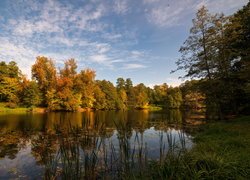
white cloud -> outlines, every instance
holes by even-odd
[[[109,33],[105,33],[102,37],[107,40],[113,41],[113,42],[118,40],[119,39],[123,38],[122,37],[122,35],[120,34]]]
[[[191,18],[202,5],[206,5],[210,12],[217,13],[223,12],[227,14],[229,13],[229,14],[233,12],[242,5],[247,4],[248,0],[216,0],[218,1],[212,0],[203,0],[199,1],[195,0],[180,0],[176,1],[156,0],[145,0],[143,1],[146,6],[145,15],[149,23],[159,26],[157,27],[172,27],[180,24],[186,21],[186,17],[187,17]]]
[[[124,64],[123,68],[121,69],[128,69],[126,70],[131,69],[137,69],[146,68],[146,66],[142,64],[128,63],[130,64]]]
[[[221,13],[219,12],[230,13],[232,11],[234,11],[240,7],[242,5],[246,5],[248,2],[248,0],[222,0],[218,1],[210,0],[202,0],[201,2],[196,5],[196,9],[198,9],[202,6],[205,5],[209,10],[210,11],[214,13]]]
[[[60,27],[55,24],[54,25],[50,23],[47,21],[40,21],[34,22],[25,20],[21,20],[14,28],[13,31],[15,35],[18,35],[31,37],[33,33],[40,33],[47,32],[45,33],[57,32],[61,32],[63,31]]]
[[[154,4],[147,8],[148,9],[146,13],[147,20],[151,23],[156,25],[160,27],[168,27],[175,26],[179,24],[181,19],[192,12],[193,12],[195,1],[196,0],[189,0],[185,1],[181,0],[183,1],[175,1],[171,3],[168,1],[156,1],[150,2]]]
[[[0,47],[0,59],[9,61],[13,60],[17,62],[18,64],[18,65],[24,74],[28,76],[30,79],[30,69],[35,60],[35,58],[38,54],[38,52],[24,45],[20,44],[17,45],[12,43],[12,42],[5,38],[1,38],[0,36],[0,42],[1,40]]]
[[[169,26],[176,25],[178,23],[179,17],[178,15],[184,10],[181,8],[176,9],[174,12],[170,12],[173,11],[168,7],[159,7],[152,10],[150,16],[148,16],[148,20],[152,23],[152,22],[159,26]]]
[[[111,48],[112,47],[108,44],[102,43],[98,43],[100,44],[96,44],[95,46],[99,54],[100,52],[100,54],[107,53]]]
[[[145,53],[140,51],[134,50],[130,52],[132,53],[131,54],[132,58],[140,58],[144,56],[145,54]]]
[[[92,60],[94,62],[100,63],[104,63],[108,61],[109,59],[106,55],[102,54],[97,54],[99,55],[94,55],[90,56],[90,60]]]
[[[161,0],[143,0],[144,5],[145,4],[149,4],[159,2]]]
[[[92,55],[87,58],[94,63],[97,63],[101,65],[109,68],[109,69],[113,69],[115,68],[114,64],[118,63],[119,64],[125,62],[124,60],[115,58],[116,57],[109,56],[105,54],[95,54],[97,55]],[[117,54],[113,55],[116,56],[117,56]],[[127,69],[129,69],[128,67]]]
[[[77,42],[78,41],[75,41],[72,39],[67,38],[62,36],[62,37],[57,36],[53,38],[50,38],[49,42],[50,41],[52,43],[57,43],[55,44],[59,43],[57,44],[63,44],[70,47],[70,46],[74,46]]]
[[[115,12],[118,14],[124,14],[129,10],[128,6],[128,2],[125,0],[115,0],[114,3],[113,7]]]
[[[60,33],[58,32],[65,33],[72,30],[77,31],[75,30],[88,31],[99,31],[103,30],[104,26],[101,22],[97,21],[104,15],[106,10],[104,6],[100,5],[94,8],[89,8],[89,6],[85,6],[76,10],[69,3],[67,6],[63,4],[59,1],[52,0],[48,0],[41,4],[40,10],[35,7],[28,9],[25,15],[17,20],[8,22],[12,25],[12,30],[16,35],[20,35],[30,37],[35,33],[45,33],[47,34],[55,32]],[[30,17],[29,13],[36,13],[35,17]]]

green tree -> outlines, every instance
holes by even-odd
[[[103,80],[101,81],[97,81],[97,84],[101,90],[105,95],[105,102],[104,104],[106,105],[105,109],[119,109],[123,108],[121,106],[121,102],[117,94],[116,88],[114,86],[110,81]]]
[[[7,64],[4,62],[0,62],[0,101],[7,102],[10,107],[14,107],[17,106],[20,100],[20,95],[22,90],[21,81],[22,75],[17,65],[14,61],[12,61]]]
[[[3,77],[0,82],[0,96],[3,101],[8,102],[11,107],[16,107],[19,102],[19,95],[21,91],[20,81],[19,83],[18,79],[14,78],[7,77]]]
[[[232,49],[231,61],[232,63],[231,78],[231,82],[233,89],[233,95],[230,96],[234,98],[233,99],[230,104],[234,104],[235,109],[239,112],[249,113],[250,103],[249,105],[250,99],[250,59],[250,2],[241,9],[232,16],[230,17],[230,21],[226,29],[227,37],[229,37],[228,44],[230,49]]]
[[[125,90],[124,89],[120,89],[119,91],[118,89],[117,95],[118,93],[118,98],[120,102],[120,106],[119,104],[120,109],[126,109],[127,107],[127,94]]]
[[[127,78],[125,82],[125,89],[128,93],[133,87],[133,84],[131,79],[129,78]]]
[[[95,100],[93,104],[93,108],[96,109],[100,110],[107,109],[105,108],[109,105],[106,104],[106,96],[105,94],[98,85],[94,88],[94,98]]]
[[[205,106],[205,97],[203,93],[201,92],[199,86],[198,88],[199,82],[198,80],[190,80],[192,81],[187,81],[179,86],[181,90],[182,93],[183,105],[185,109],[197,109],[204,108]]]
[[[167,100],[167,107],[173,109],[177,109],[181,107],[183,100],[182,98],[182,94],[180,88],[178,87],[172,88],[174,87],[170,87],[168,91]]]
[[[134,87],[135,99],[135,108],[143,108],[147,107],[149,103],[149,99],[147,91],[147,87],[142,83],[138,84],[138,85]]]
[[[125,89],[127,96],[127,106],[130,107],[134,107],[135,105],[135,95],[134,91],[133,84],[132,80],[129,78],[127,78],[125,82]]]
[[[180,50],[182,56],[176,63],[178,67],[177,69],[184,69],[187,73],[184,77],[194,77],[211,79],[213,75],[214,64],[213,60],[214,52],[214,38],[213,40],[214,35],[212,19],[212,15],[208,13],[208,11],[204,6],[197,11],[196,17],[193,21],[193,25],[190,31],[190,35],[184,43]]]
[[[218,117],[222,117],[222,108],[225,101],[230,95],[231,90],[230,90],[232,86],[224,82],[229,81],[229,73],[231,66],[231,62],[229,59],[231,51],[227,47],[226,29],[228,18],[223,15],[216,14],[214,15],[209,14],[207,9],[203,6],[202,8],[197,11],[196,17],[193,21],[193,26],[190,31],[190,35],[184,43],[184,45],[179,49],[182,54],[182,58],[177,61],[178,69],[184,69],[187,73],[185,77],[197,78],[201,78],[199,85],[206,98],[207,118],[215,118],[207,116],[213,114]]]
[[[4,77],[16,78],[16,79],[20,80],[20,79],[22,75],[20,69],[18,67],[16,62],[12,61],[10,61],[7,65],[6,62],[2,61],[1,63],[0,61],[0,79]]]
[[[118,78],[116,83],[116,87],[118,91],[124,89],[125,89],[125,84],[126,86],[125,80],[122,78]]]
[[[161,85],[155,85],[153,91],[153,100],[155,104],[160,105],[166,105],[166,100],[168,88],[168,85],[165,83]]]
[[[118,78],[116,83],[116,87],[119,100],[120,104],[121,105],[119,105],[121,109],[126,109],[127,107],[127,103],[128,97],[127,93],[125,89],[126,89],[126,83],[124,79],[122,78]],[[132,82],[131,83],[132,85]]]
[[[41,94],[41,93],[39,89],[38,84],[34,81],[29,81],[27,85],[27,86],[24,87],[23,92],[23,101],[22,103],[27,106],[30,107],[37,106],[41,104],[41,99],[42,101]]]

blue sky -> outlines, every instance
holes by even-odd
[[[9,61],[13,60],[17,62],[23,73],[30,77],[30,70],[37,56],[42,55],[51,58],[55,61],[57,67],[62,67],[65,59],[74,58],[78,61],[78,70],[89,68],[96,70],[97,79],[107,79],[114,83],[118,77],[131,78],[134,84],[142,82],[148,86],[165,83],[175,86],[183,82],[177,78],[184,73],[180,72],[174,74],[170,74],[171,70],[175,69],[175,62],[180,56],[178,50],[187,37],[191,26],[191,21],[199,7],[206,5],[211,12],[222,12],[228,15],[233,13],[243,6],[247,4],[248,0],[70,0],[0,0],[0,61]]]

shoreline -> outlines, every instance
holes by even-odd
[[[36,107],[32,108],[24,107],[17,107],[15,108],[3,107],[4,106],[0,107],[0,113],[39,113],[56,112],[78,112],[95,111],[110,111],[110,109],[98,109],[84,108],[80,108],[76,111],[63,111],[65,110],[58,111],[54,111],[50,110],[45,107]],[[116,111],[125,110],[142,110],[155,111],[160,111],[164,109],[164,108],[156,106],[149,106],[146,108],[138,108],[120,109],[111,109]]]

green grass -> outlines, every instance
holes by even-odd
[[[12,108],[6,107],[6,103],[0,103],[0,114],[1,112],[8,113],[10,112],[17,113],[27,112],[28,108],[22,107],[18,107]]]
[[[5,103],[0,103],[0,113],[21,113],[34,112],[41,113],[45,111],[45,108],[41,108],[37,107],[35,108],[21,107],[17,107],[11,108],[6,106],[8,105]]]
[[[162,110],[162,107],[153,105],[149,105],[148,108],[148,110],[153,111],[158,111]]]
[[[176,155],[170,154],[167,156],[163,165],[156,162],[151,165],[149,177],[160,179],[204,179],[250,179],[250,117],[243,117],[232,120],[210,123],[202,126],[201,131],[194,135],[194,140],[196,144],[191,151]]]
[[[136,107],[130,108],[133,109],[145,110],[154,111],[159,111],[163,109],[161,106],[153,105],[144,105],[146,106]]]

